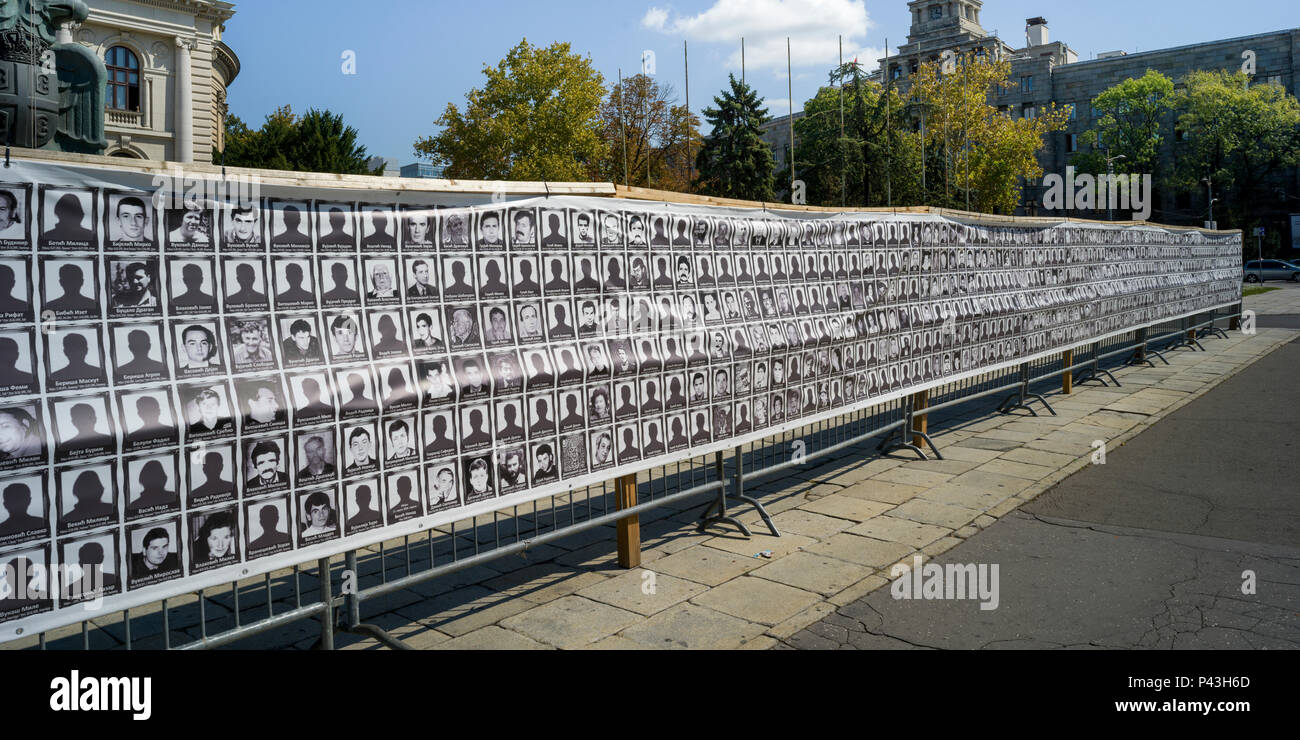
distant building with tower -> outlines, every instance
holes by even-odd
[[[1095,125],[1091,101],[1101,92],[1127,78],[1139,78],[1150,68],[1172,78],[1177,86],[1188,73],[1197,70],[1240,70],[1245,50],[1254,53],[1256,71],[1253,84],[1278,84],[1295,96],[1300,55],[1300,28],[1277,31],[1138,53],[1114,51],[1097,54],[1095,59],[1080,60],[1077,51],[1066,43],[1050,39],[1047,19],[1040,17],[1026,19],[1024,46],[1013,46],[1004,39],[986,31],[979,20],[984,0],[910,0],[911,27],[906,42],[881,62],[872,79],[893,81],[904,97],[921,62],[938,63],[947,51],[1010,59],[1011,71],[1007,87],[990,92],[990,104],[1015,117],[1034,117],[1050,104],[1074,107],[1065,130],[1048,135],[1038,159],[1045,172],[1062,174],[1078,148],[1080,135]],[[1206,192],[1168,192],[1166,187],[1153,207],[1152,220],[1174,223],[1201,223],[1207,212]],[[1278,200],[1265,204],[1267,221],[1285,223],[1286,212],[1300,210],[1300,172],[1294,168],[1276,182]],[[773,149],[778,170],[786,167],[790,151],[788,115],[766,122],[764,138]],[[1043,209],[1041,187],[1029,186],[1016,213],[1034,215],[1065,215]],[[1161,166],[1171,166],[1179,143],[1175,135],[1162,143]],[[798,170],[798,147],[795,141],[796,177]]]

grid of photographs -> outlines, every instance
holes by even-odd
[[[1240,239],[1154,229],[973,226],[933,217],[797,218],[697,208],[651,209],[604,199],[558,198],[459,208],[340,201],[286,189],[252,207],[193,201],[171,209],[144,192],[72,185],[0,183],[8,220],[0,228],[0,563],[8,567],[0,596],[0,622],[251,561],[483,501],[666,462],[672,457],[1107,334],[1239,300]],[[59,567],[60,579],[42,594],[24,591],[22,572]]]

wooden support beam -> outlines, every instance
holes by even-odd
[[[635,568],[641,565],[641,538],[638,514],[617,520],[617,549],[619,566],[625,568]],[[619,510],[629,508],[637,504],[637,496],[636,475],[621,476],[616,481],[616,501]]]
[[[1072,391],[1073,381],[1073,370],[1066,370],[1062,376],[1062,392],[1069,395]],[[1063,366],[1068,368],[1074,364],[1074,350],[1070,349],[1063,352]]]
[[[923,433],[928,433],[928,415],[924,412],[928,405],[929,393],[928,389],[913,394],[913,427],[916,432]],[[918,447],[922,447],[924,440],[919,434],[914,434],[912,440],[912,444]]]

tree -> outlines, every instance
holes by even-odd
[[[346,174],[373,174],[368,166],[365,147],[356,143],[359,135],[355,128],[345,125],[340,114],[312,109],[299,118],[287,104],[268,115],[260,129],[252,130],[237,116],[227,116],[226,123],[224,159],[219,152],[214,152],[214,162],[234,166],[268,169]]]
[[[921,200],[919,184],[919,136],[911,131],[901,100],[892,86],[887,90],[865,78],[855,61],[830,72],[830,86],[820,88],[817,95],[803,104],[804,116],[793,123],[797,141],[794,175],[805,183],[808,204],[830,206],[880,206]],[[790,174],[787,167],[778,177],[781,182],[789,181]]]
[[[1026,117],[1015,118],[987,103],[993,86],[1007,86],[1011,62],[970,54],[959,55],[952,69],[944,73],[938,64],[924,62],[915,76],[912,93],[927,122],[923,136],[928,158],[935,155],[942,167],[941,182],[927,181],[927,203],[954,207],[967,207],[981,212],[1012,213],[1020,201],[1021,181],[1039,178],[1043,173],[1035,155],[1043,146],[1043,134],[1064,129],[1068,111],[1053,104]]]
[[[639,74],[623,80],[622,85],[616,84],[601,104],[599,128],[606,154],[600,163],[598,177],[603,180],[684,192],[691,188],[691,156],[700,149],[699,119],[684,106],[675,104],[672,85],[661,84],[648,75]],[[623,155],[625,138],[627,149],[626,181]],[[650,162],[647,176],[647,157]]]
[[[712,128],[710,135],[705,139],[696,159],[698,174],[696,182],[697,191],[706,195],[762,201],[773,200],[774,164],[771,150],[761,137],[761,124],[767,117],[767,111],[758,95],[751,87],[729,75],[730,88],[714,99],[716,107],[704,109],[705,119]]]
[[[524,38],[496,67],[484,66],[483,73],[487,79],[482,88],[469,91],[463,112],[450,102],[436,124],[444,129],[434,136],[420,138],[415,144],[416,153],[444,166],[444,175],[450,178],[573,181],[593,178],[607,149],[599,134],[600,104],[605,92],[602,77],[592,66],[590,58],[571,53],[569,44],[557,42],[545,48],[531,46]]]
[[[1138,173],[1155,173],[1161,146],[1174,100],[1174,85],[1172,80],[1156,70],[1148,70],[1140,79],[1129,78],[1103,91],[1090,102],[1098,115],[1094,128],[1084,132],[1079,138],[1080,150],[1072,161],[1079,170],[1096,175],[1107,173],[1106,158],[1123,156],[1124,169]]]
[[[1178,127],[1185,139],[1179,146],[1174,181],[1179,186],[1189,190],[1201,187],[1201,178],[1210,177],[1216,195],[1228,205],[1226,223],[1242,227],[1255,226],[1256,214],[1269,196],[1270,178],[1300,163],[1300,102],[1279,85],[1253,84],[1243,72],[1197,71],[1187,75],[1184,88],[1173,101]]]

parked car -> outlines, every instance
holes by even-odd
[[[1243,275],[1245,282],[1254,283],[1270,280],[1279,280],[1300,281],[1300,265],[1280,260],[1263,260],[1261,265],[1261,260],[1250,260],[1243,266]]]

